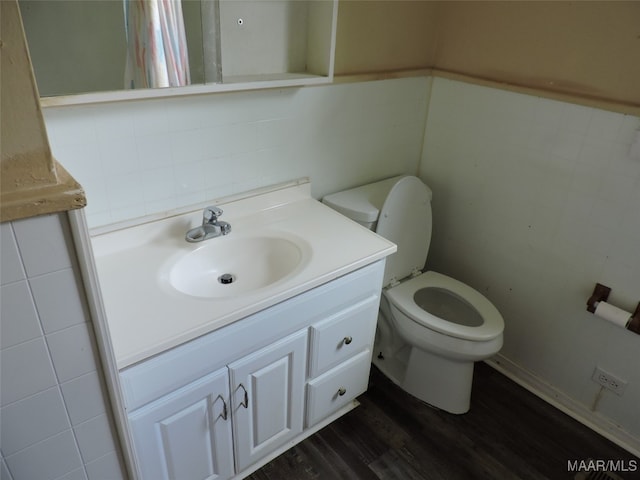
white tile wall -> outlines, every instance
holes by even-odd
[[[34,302],[27,281],[19,281],[12,284],[3,285],[1,292],[0,317],[13,318],[21,318],[21,322],[13,322],[0,325],[0,348],[4,348],[34,339],[42,335],[42,333]]]
[[[12,478],[5,463],[3,454],[1,459],[0,466],[0,480],[12,480]]]
[[[92,348],[86,347],[95,343],[89,325],[85,323],[71,327],[67,329],[47,335],[47,341],[51,357],[54,364],[57,376],[60,382],[65,382],[81,376],[96,370],[96,356]]]
[[[2,409],[1,428],[2,447],[4,455],[11,455],[43,439],[54,435],[70,428],[70,423],[66,413],[64,403],[59,389],[54,387],[11,404]]]
[[[89,479],[104,480],[111,480],[114,476],[114,472],[119,471],[119,460],[115,452],[111,452],[91,462],[86,465],[86,472]]]
[[[53,154],[85,188],[88,198],[87,216],[92,227],[165,211],[304,176],[311,176],[314,196],[398,173],[417,171],[426,116],[429,82],[425,77],[376,82],[232,93],[87,106],[45,109],[45,117]]]
[[[10,223],[2,223],[0,226],[0,254],[3,261],[0,273],[0,280],[2,284],[18,281],[26,278],[18,250],[14,234]]]
[[[1,403],[3,407],[11,403],[42,391],[57,384],[57,380],[53,369],[44,337],[36,339],[0,350],[0,370],[2,385],[0,392]],[[3,316],[2,322],[11,320]],[[13,321],[19,321],[19,316],[13,318]]]
[[[7,464],[14,479],[33,479],[52,480],[82,466],[81,460],[72,430],[67,430],[59,434],[41,441],[13,455],[6,457]]]
[[[597,281],[613,288],[611,303],[632,311],[640,300],[640,160],[627,155],[640,124],[640,118],[551,100],[436,78],[433,84],[420,175],[433,188],[434,236],[427,266],[445,272],[471,284],[493,300],[506,319],[505,344],[501,354],[590,408],[595,402],[599,387],[589,379],[596,364],[630,382],[622,398],[605,391],[595,410],[640,438],[640,417],[636,411],[640,400],[640,336],[613,326],[586,312],[585,304]]]
[[[107,415],[102,414],[76,426],[74,429],[82,458],[85,463],[89,463],[115,451],[116,448],[110,433],[111,427]]]
[[[87,478],[86,473],[84,468],[79,468],[55,480],[87,480]],[[108,480],[108,478],[103,479]]]
[[[15,236],[18,243],[23,265],[26,271],[27,276],[31,278],[40,275],[71,267],[71,257],[68,247],[71,243],[70,234],[65,223],[61,221],[59,216],[53,215],[48,215],[24,219],[13,223]]]
[[[0,444],[2,452],[0,470],[0,480],[37,480],[52,479],[116,480],[123,477],[108,416],[107,403],[96,360],[95,345],[85,303],[84,291],[72,259],[75,255],[66,214],[30,218],[2,224],[0,307]]]
[[[107,407],[100,386],[100,378],[97,372],[94,371],[70,380],[61,385],[61,388],[65,403],[72,425],[75,425],[91,419],[107,411]]]
[[[86,322],[87,315],[84,308],[84,304],[77,294],[78,291],[82,291],[82,285],[74,270],[68,268],[29,279],[31,290],[45,333],[51,333]]]

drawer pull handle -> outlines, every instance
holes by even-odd
[[[245,407],[243,408],[248,408],[249,399],[248,398],[248,393],[245,387],[241,384],[240,383],[238,388],[242,388],[242,389],[244,392],[244,397],[242,402],[240,402],[240,406]]]
[[[351,336],[345,336],[343,340],[346,345],[347,345],[351,344],[353,339],[352,338]]]
[[[216,418],[221,418],[226,421],[228,418],[228,414],[227,405],[222,395],[218,395],[218,396],[215,401],[219,399],[222,401],[223,405],[223,409],[221,413]]]
[[[345,395],[346,391],[346,388],[342,387],[340,387],[337,393],[338,393],[339,396],[341,396]]]

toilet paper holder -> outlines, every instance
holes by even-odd
[[[595,313],[598,303],[607,301],[610,293],[611,293],[611,288],[596,282],[594,290],[587,302],[587,310],[592,313]],[[640,334],[640,302],[639,302],[634,312],[629,314],[630,316],[629,320],[626,325],[627,329],[637,334]]]

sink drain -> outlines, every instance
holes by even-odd
[[[229,273],[225,273],[218,277],[218,282],[222,284],[230,284],[234,282],[235,281],[235,277],[233,274]]]

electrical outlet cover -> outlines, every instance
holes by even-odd
[[[621,397],[628,383],[628,382],[596,366],[596,367],[592,376],[592,380],[607,389],[612,391]]]

